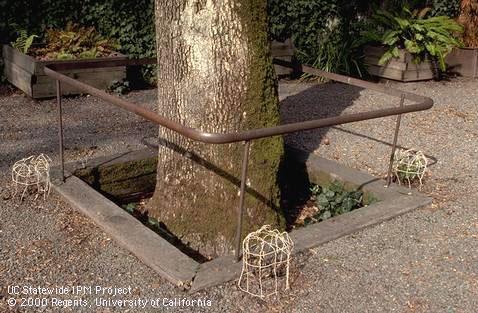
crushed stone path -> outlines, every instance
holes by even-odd
[[[403,117],[399,145],[421,150],[434,161],[422,191],[435,198],[432,205],[321,246],[295,258],[290,291],[265,301],[251,297],[238,290],[233,282],[191,295],[175,288],[119,246],[85,217],[73,210],[56,195],[52,193],[47,201],[33,201],[32,196],[23,202],[11,198],[9,169],[16,160],[33,154],[46,153],[58,164],[55,100],[34,101],[17,93],[0,97],[0,312],[294,312],[478,312],[478,80],[456,79],[448,82],[391,83],[394,87],[428,96],[435,100],[435,108],[424,112],[409,114]],[[141,138],[156,136],[157,129],[151,124],[92,97],[83,96],[64,99],[66,160],[82,160],[142,148]],[[395,118],[386,118],[286,136],[286,142],[377,176],[385,175],[390,152]],[[131,287],[131,298],[170,300],[193,299],[211,300],[211,307],[166,306],[138,308],[95,305],[96,296],[82,297],[92,303],[92,307],[20,308],[10,310],[6,302],[10,297],[7,287],[12,285],[49,287],[78,285],[112,287]],[[281,115],[284,123],[398,105],[397,100],[369,91],[334,83],[319,84],[284,82],[281,86]],[[155,110],[156,90],[131,93],[123,97]]]

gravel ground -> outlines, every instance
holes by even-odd
[[[14,161],[31,154],[47,153],[57,162],[56,152],[57,146],[55,103],[51,100],[36,102],[17,94],[0,97],[0,312],[159,312],[163,311],[210,312],[478,312],[478,214],[477,210],[478,156],[478,81],[454,80],[450,82],[391,84],[395,87],[433,97],[436,104],[432,110],[403,116],[399,145],[421,149],[434,161],[422,192],[434,197],[433,205],[324,245],[296,258],[292,272],[292,290],[278,297],[262,301],[245,295],[231,283],[192,295],[180,291],[158,276],[110,239],[107,235],[53,194],[46,200],[20,202],[9,197],[9,170]],[[156,130],[150,124],[91,97],[77,97],[64,100],[66,160],[84,159],[141,148],[141,138],[155,136]],[[350,124],[286,137],[289,143],[375,175],[385,175],[394,125],[394,117],[380,120]],[[12,285],[49,287],[73,285],[126,287],[131,286],[132,292],[126,299],[206,299],[211,301],[211,307],[167,307],[139,309],[94,306],[95,296],[85,296],[93,307],[57,308],[8,308],[6,300],[10,298],[7,287]],[[373,92],[331,83],[314,86],[289,82],[281,85],[281,96],[291,95],[282,102],[283,122],[295,121],[397,105],[397,101]],[[126,98],[154,110],[155,90],[130,93]],[[80,299],[79,295],[56,296],[62,299]]]

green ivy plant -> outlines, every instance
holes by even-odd
[[[118,81],[119,80],[114,80],[108,89],[112,92],[118,94],[118,95],[122,95],[127,93],[131,90],[130,88],[130,84],[128,80],[124,80]]]
[[[25,54],[27,54],[31,47],[35,38],[39,37],[38,36],[34,34],[30,35],[28,33],[26,30],[21,30],[19,31],[19,35],[17,38],[14,42],[11,42],[11,46]]]
[[[338,10],[337,1],[329,0],[311,0],[307,1],[301,0],[292,0],[288,1],[278,0],[270,0],[268,3],[269,17],[270,21],[269,26],[270,32],[272,39],[283,40],[289,37],[293,39],[294,44],[301,53],[298,57],[301,62],[306,63],[313,62],[317,55],[317,50],[319,47],[319,36],[321,32],[326,31],[328,22],[338,15]]]
[[[305,224],[315,221],[322,221],[335,216],[346,213],[361,207],[363,198],[363,192],[359,190],[355,190],[349,191],[345,189],[342,183],[335,181],[326,187],[313,184],[310,189],[312,195],[312,199],[319,210],[317,214],[310,218],[305,220]]]
[[[445,56],[455,47],[462,47],[462,42],[454,35],[463,31],[463,27],[452,19],[446,16],[438,16],[425,18],[432,8],[427,8],[412,11],[405,6],[399,14],[382,10],[378,10],[372,17],[369,30],[362,33],[367,42],[379,43],[387,47],[387,51],[381,57],[379,64],[385,64],[393,58],[399,58],[399,49],[406,49],[413,57],[414,63],[421,63],[427,58],[438,63],[440,70],[446,71]]]
[[[433,0],[432,3],[432,8],[431,15],[434,16],[448,16],[453,18],[458,16],[460,13],[460,0]]]
[[[102,34],[110,38],[115,38],[121,47],[118,51],[133,58],[152,57],[156,57],[155,23],[154,0],[138,0],[134,1],[114,0],[106,0],[100,1],[90,0],[86,0],[84,8],[78,22],[83,25],[93,25]],[[156,75],[156,66],[152,65],[147,65],[128,73],[131,84],[130,88],[137,88],[148,84],[155,85]]]

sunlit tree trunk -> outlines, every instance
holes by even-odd
[[[478,0],[461,0],[461,10],[458,22],[464,26],[463,41],[466,47],[478,48]]]
[[[266,0],[156,0],[156,23],[159,71],[158,78],[158,113],[180,123],[203,131],[223,133],[275,125],[279,123],[278,99],[275,76],[269,52],[267,32]],[[238,191],[243,147],[241,143],[222,145],[212,145],[195,142],[162,127],[159,132],[160,140],[157,185],[150,207],[150,213],[164,223],[171,232],[208,257],[232,253],[238,203]],[[279,195],[277,172],[283,153],[282,138],[276,137],[252,142],[251,148],[244,230],[245,234],[265,223],[283,227],[284,220],[278,209]]]

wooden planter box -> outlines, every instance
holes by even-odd
[[[465,77],[478,78],[478,48],[456,48],[446,57],[446,61],[447,67],[449,72]]]
[[[394,58],[384,65],[379,65],[378,61],[387,49],[383,47],[367,46],[364,50],[365,57],[364,62],[368,69],[369,74],[375,76],[404,82],[426,80],[433,79],[432,65],[429,61],[425,61],[419,64],[412,63],[413,58],[412,55],[405,50],[400,50],[400,54],[398,58]]]
[[[292,62],[295,52],[295,48],[290,38],[283,42],[275,41],[275,40],[271,42],[271,53],[272,57],[286,61]],[[288,76],[293,74],[294,70],[290,68],[275,64],[274,66],[275,70],[277,76]]]
[[[32,98],[44,98],[56,96],[56,85],[55,81],[46,75],[43,69],[45,65],[68,62],[74,62],[74,60],[63,60],[39,61],[30,56],[24,54],[8,45],[3,45],[4,70],[7,80]],[[81,69],[62,71],[64,74],[100,89],[106,89],[111,85],[113,81],[120,81],[126,78],[126,66],[115,67],[87,69]],[[68,95],[81,94],[82,92],[64,84],[62,86],[62,95]],[[107,58],[109,60],[123,60],[128,58],[126,56],[121,55]]]

